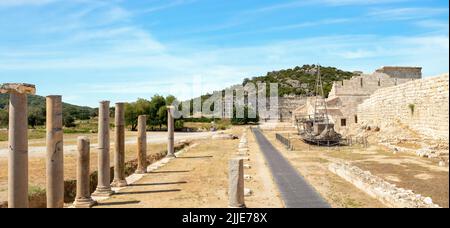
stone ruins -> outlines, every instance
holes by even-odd
[[[99,108],[98,139],[98,184],[96,190],[93,194],[93,196],[100,197],[106,197],[110,196],[114,193],[111,188],[110,177],[110,148],[109,127],[110,123],[109,110],[110,101],[102,101]]]
[[[62,104],[62,96],[47,96],[47,111],[46,115],[47,123],[47,170],[46,174],[47,180],[47,208],[60,208],[64,206],[64,166],[63,137]]]
[[[125,162],[125,108],[124,110],[125,103],[117,103],[115,110],[115,140],[114,163],[114,179],[111,185],[113,187],[123,187],[127,186],[126,178],[125,173],[125,166],[124,168]]]
[[[377,91],[357,107],[357,116],[359,117],[361,125],[368,126],[373,129],[377,128],[381,128],[398,123],[428,138],[437,139],[449,141],[449,75],[445,74],[440,76],[420,80],[416,80],[393,87],[384,88]]]
[[[364,171],[356,167],[349,164],[340,162],[341,163],[331,163],[329,166],[329,170],[344,179],[353,184],[358,188],[387,205],[396,208],[439,208],[439,205],[434,204],[431,198],[421,196],[412,192],[412,191],[399,188],[394,185],[387,182],[380,178],[373,175],[369,171]]]
[[[90,191],[90,182],[89,178],[90,172],[90,140],[86,137],[79,137],[77,141],[78,142],[77,173],[77,185],[75,201],[72,207],[79,208],[90,208],[98,203],[92,199]]]
[[[249,164],[244,164],[244,161],[249,161],[248,155],[249,151],[247,133],[247,129],[244,129],[238,148],[237,157],[230,159],[229,164],[229,187],[228,191],[229,201],[229,208],[245,208],[245,196],[251,196],[253,192],[249,189],[244,188],[245,183],[245,179],[248,179],[248,175],[244,175],[244,167],[250,168]]]
[[[138,118],[138,149],[137,153],[138,162],[138,166],[135,172],[137,174],[143,174],[147,172],[146,167],[147,169],[147,163],[146,159],[147,155],[147,145],[146,141],[147,141],[146,131],[146,127],[147,117],[144,115],[140,115]]]
[[[354,133],[355,129],[363,130],[372,129],[379,131],[399,124],[405,129],[413,131],[427,139],[446,141],[448,152],[449,128],[449,74],[423,79],[420,67],[384,67],[371,74],[362,74],[341,82],[335,82],[328,98],[318,108],[324,112],[326,103],[329,118],[338,132],[344,135]],[[124,103],[117,103],[115,107],[114,156],[114,168],[113,179],[111,183],[110,150],[110,101],[102,101],[99,106],[98,139],[98,170],[97,187],[94,193],[90,193],[90,140],[86,137],[78,137],[77,176],[76,196],[72,207],[79,208],[88,208],[93,206],[100,200],[115,194],[116,189],[124,187],[131,183],[125,175],[125,134]],[[8,208],[29,208],[28,195],[28,138],[27,95],[36,93],[35,85],[27,84],[1,84],[0,93],[10,94],[8,141],[9,148],[8,159]],[[46,128],[47,132],[46,147],[46,183],[47,208],[64,208],[64,158],[62,120],[62,96],[47,96],[46,101]],[[348,164],[340,163],[332,163],[329,167],[330,171],[350,182],[365,192],[392,207],[439,207],[429,199],[387,183],[381,179]],[[235,156],[229,162],[228,204],[230,208],[245,208],[245,196],[249,196],[254,192],[244,188],[245,180],[252,180],[251,176],[244,174],[245,169],[251,169],[250,165],[243,163],[250,160],[250,153],[247,134],[248,128],[244,128]],[[138,117],[137,150],[137,168],[135,173],[140,176],[159,167],[176,158],[174,140],[174,106],[167,106],[167,157],[147,167],[147,116],[142,115]],[[297,116],[314,115],[315,97],[306,98],[290,97],[280,101],[279,106],[281,118],[296,121]],[[235,139],[236,135],[216,134],[212,139]]]
[[[417,67],[384,67],[371,74],[361,74],[350,79],[339,82],[334,82],[333,86],[328,98],[325,100],[330,121],[334,124],[336,131],[345,135],[349,129],[353,128],[358,125],[360,118],[357,112],[358,106],[366,100],[379,89],[392,87],[415,80],[418,80],[422,78],[421,68]],[[293,111],[292,120],[295,125],[296,117],[314,115],[315,97],[309,97],[304,105],[302,105]],[[319,104],[318,108],[319,112],[325,113],[325,104]]]
[[[73,208],[90,208],[98,203],[92,198],[99,199],[107,198],[115,193],[111,187],[119,188],[127,186],[127,181],[125,175],[125,132],[124,103],[117,103],[115,111],[115,140],[114,163],[114,178],[111,184],[110,149],[110,101],[101,101],[99,108],[98,139],[98,181],[96,190],[91,197],[90,186],[90,140],[86,137],[77,138],[78,149],[77,162],[76,196],[73,204]],[[8,208],[29,208],[28,189],[28,122],[27,109],[28,103],[27,95],[36,93],[35,85],[14,83],[0,84],[0,93],[6,93],[10,95],[9,122],[8,185]],[[64,208],[64,160],[62,118],[62,96],[47,96],[46,101],[47,147],[46,178],[47,182],[46,195],[48,208]],[[153,167],[147,167],[147,144],[146,127],[147,117],[141,114],[138,118],[138,165],[136,173],[143,174]],[[174,133],[174,119],[172,114],[173,106],[168,106],[168,153],[166,158],[161,161],[161,165],[175,158]],[[240,187],[243,182],[243,166],[237,168],[239,180],[235,193],[239,194],[236,202],[241,203],[240,197],[244,195]]]
[[[29,206],[28,197],[28,115],[28,100],[27,95],[36,93],[35,85],[25,84],[4,84],[0,86],[0,93],[6,93],[10,94],[9,121],[9,137],[8,146],[9,150],[8,159],[8,207],[13,208],[25,208]]]

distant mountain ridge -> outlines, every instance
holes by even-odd
[[[67,103],[63,103],[63,113],[65,114],[69,114],[75,118],[78,119],[88,119],[92,116],[96,114],[96,109],[93,108],[74,105]],[[41,110],[45,110],[46,106],[46,98],[38,95],[29,95],[28,98],[28,109],[30,110],[34,110],[38,109]],[[6,108],[9,104],[9,95],[7,94],[0,94],[0,110]]]

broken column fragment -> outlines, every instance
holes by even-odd
[[[147,116],[141,114],[138,118],[138,155],[137,153],[138,161],[138,165],[137,169],[135,173],[138,174],[143,174],[147,172],[147,141],[146,128]]]
[[[77,185],[75,201],[73,205],[76,208],[90,208],[98,203],[92,199],[90,192],[90,177],[89,179],[90,173],[90,140],[86,137],[78,137],[77,141],[78,143],[78,147],[77,170]]]
[[[231,159],[229,163],[229,188],[228,192],[229,196],[229,207],[232,208],[245,208],[244,195],[244,163],[243,159],[237,158],[233,159]]]

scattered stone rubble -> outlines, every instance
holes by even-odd
[[[329,170],[354,185],[361,190],[373,197],[379,200],[388,206],[396,208],[440,208],[440,206],[433,203],[432,199],[428,197],[424,197],[419,194],[416,194],[412,191],[397,187],[393,184],[387,182],[380,178],[373,175],[369,172],[360,169],[347,163],[331,163],[329,166]]]
[[[417,135],[418,134],[405,127],[400,123],[394,124],[383,124],[380,131],[376,131],[376,129],[369,126],[362,125],[351,132],[350,136],[363,137],[370,137],[372,141],[390,150],[396,155],[398,152],[414,154],[424,158],[431,158],[440,160],[439,166],[446,166],[449,162],[449,144],[447,141],[432,139]],[[405,144],[409,144],[414,146],[402,146]]]
[[[213,140],[233,140],[239,138],[236,136],[231,134],[227,134],[223,132],[219,132],[215,134],[212,137]]]

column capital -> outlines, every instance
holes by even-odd
[[[0,94],[16,93],[23,94],[28,94],[35,95],[36,93],[36,89],[35,85],[23,83],[3,83],[5,84],[0,84]]]

